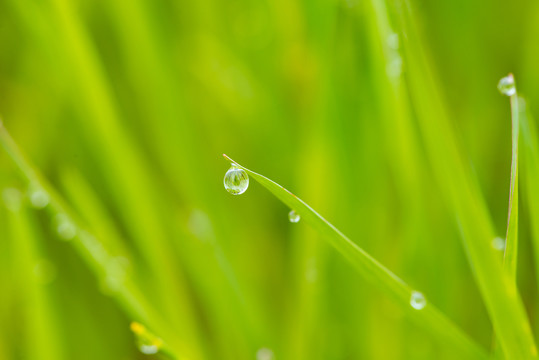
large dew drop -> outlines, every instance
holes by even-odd
[[[232,164],[230,168],[226,173],[224,179],[224,186],[226,190],[230,193],[234,195],[239,195],[244,193],[247,189],[249,185],[249,179],[248,175],[245,170],[241,169],[236,165]]]
[[[292,223],[298,223],[300,220],[300,216],[295,210],[291,210],[288,215],[289,221]]]
[[[427,302],[424,295],[420,292],[416,291],[412,291],[410,299],[410,304],[414,309],[419,310],[423,309],[427,304]]]
[[[503,95],[510,96],[514,95],[516,93],[516,89],[513,75],[509,74],[508,76],[502,78],[499,82],[497,87],[498,89]]]

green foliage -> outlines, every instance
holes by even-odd
[[[0,359],[78,359],[175,358],[189,360],[216,359],[415,359],[485,358],[495,345],[494,356],[518,360],[536,357],[539,254],[539,147],[535,119],[539,101],[539,71],[536,66],[539,5],[530,0],[518,2],[429,2],[416,0],[218,1],[116,0],[4,0],[0,4],[0,110],[5,128],[0,126],[0,179],[0,284]],[[225,169],[218,155],[224,151],[260,168],[308,201],[312,208],[267,178],[248,170],[253,181],[245,194],[233,197],[222,188]],[[495,91],[498,79],[512,71],[520,91],[509,99]],[[419,311],[409,306],[413,290],[425,294],[427,306]],[[506,235],[505,255],[491,246],[493,238]],[[290,208],[302,215],[297,225],[286,221]],[[259,190],[257,181],[286,205]]]

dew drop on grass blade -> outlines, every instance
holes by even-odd
[[[348,238],[307,204],[282,186],[263,176],[242,166],[224,154],[223,155],[226,159],[245,172],[268,190],[286,205],[301,214],[303,220],[310,225],[352,264],[365,279],[376,286],[399,305],[406,313],[410,315],[410,319],[438,338],[439,342],[451,348],[454,353],[458,352],[461,357],[473,359],[486,359],[487,355],[484,350],[475,343],[444,315],[432,305],[426,306],[426,302],[418,298],[417,294],[422,294],[414,290]]]

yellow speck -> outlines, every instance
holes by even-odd
[[[137,322],[132,322],[130,325],[130,329],[136,334],[140,335],[141,334],[146,330],[144,326],[141,324]]]

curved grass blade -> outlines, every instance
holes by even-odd
[[[410,318],[436,337],[440,343],[450,347],[453,352],[458,352],[461,357],[480,359],[487,358],[485,351],[476,344],[453,323],[431,304],[420,310],[413,309],[409,302],[414,290],[403,281],[377,261],[348,238],[307,204],[282,186],[267,178],[242,166],[223,153],[226,159],[237,166],[243,169],[258,182],[285,204],[301,215],[302,220],[308,223],[347,259],[359,272],[365,279],[375,285],[401,307]]]

